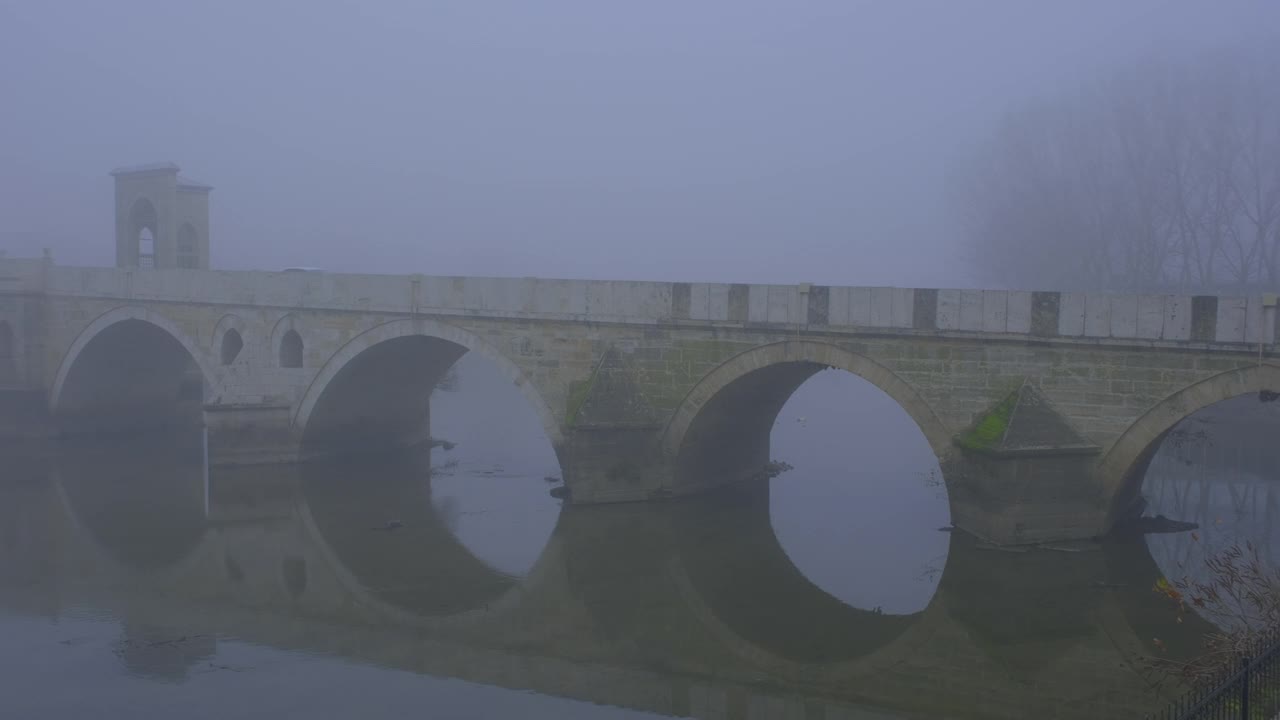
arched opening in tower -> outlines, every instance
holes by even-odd
[[[158,219],[156,210],[152,203],[145,198],[141,198],[135,202],[130,212],[131,235],[135,240],[136,267],[148,269],[156,267],[156,231]]]

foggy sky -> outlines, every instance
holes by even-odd
[[[968,284],[945,184],[955,163],[1011,105],[1081,82],[1105,66],[1148,56],[1261,40],[1280,28],[1280,3],[1267,0],[908,1],[572,0],[301,2],[48,2],[0,0],[0,251],[32,257],[48,246],[60,264],[113,264],[111,168],[167,160],[212,186],[212,254],[214,267],[272,269],[309,264],[334,271],[923,286]]]

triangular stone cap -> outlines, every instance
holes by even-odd
[[[565,424],[576,429],[599,428],[649,427],[655,425],[657,414],[646,400],[638,385],[637,372],[618,349],[610,347],[603,354],[592,374],[586,381],[571,383]]]
[[[981,416],[970,428],[955,438],[956,444],[967,451],[998,456],[1081,454],[1097,453],[1101,449],[1082,435],[1054,408],[1035,386],[1025,382],[1017,389]]]

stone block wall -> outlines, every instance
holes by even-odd
[[[1102,449],[1101,474],[1084,482],[1078,499],[1103,507],[1144,447],[1180,417],[1228,393],[1257,391],[1280,371],[1275,359],[1276,311],[1264,298],[1102,295],[1048,292],[482,278],[171,270],[153,271],[57,267],[46,261],[0,260],[0,320],[12,324],[21,353],[20,385],[47,391],[54,407],[69,368],[93,336],[128,318],[153,323],[177,338],[205,375],[205,410],[228,439],[245,423],[275,448],[248,456],[286,458],[304,433],[310,414],[336,374],[361,352],[388,339],[410,335],[437,337],[487,357],[523,392],[538,412],[579,500],[628,500],[681,491],[671,473],[689,424],[714,395],[740,376],[780,362],[842,368],[862,376],[894,397],[920,426],[942,461],[952,458],[951,438],[1022,382],[1031,382],[1080,433]],[[301,368],[282,362],[280,347],[291,331],[303,341]],[[222,339],[235,329],[244,346],[228,363],[221,352]]]

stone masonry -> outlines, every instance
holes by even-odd
[[[562,280],[66,267],[45,260],[0,259],[0,337],[12,337],[0,361],[0,431],[11,438],[172,418],[187,407],[207,426],[213,463],[289,461],[353,438],[370,448],[421,441],[430,434],[425,397],[457,355],[476,351],[496,364],[534,406],[558,455],[574,503],[644,500],[685,494],[751,474],[768,456],[768,430],[783,402],[810,374],[828,366],[856,373],[894,398],[920,427],[943,464],[956,524],[981,536],[1008,543],[1103,534],[1137,491],[1130,479],[1169,428],[1199,408],[1236,395],[1280,390],[1275,297],[1109,296],[1077,293]],[[1025,384],[1093,451],[1066,467],[1050,445],[1020,456],[1006,473],[957,445],[955,439]]]

